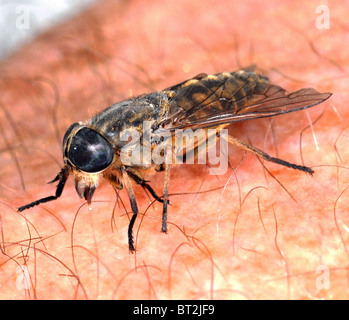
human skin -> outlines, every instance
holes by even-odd
[[[1,243],[0,264],[0,299],[348,299],[347,268],[349,260],[347,230],[348,194],[347,143],[349,136],[347,102],[348,46],[344,46],[347,30],[342,1],[329,2],[331,29],[320,30],[316,26],[318,2],[272,1],[263,2],[217,1],[178,1],[126,2],[104,1],[72,20],[56,27],[13,55],[0,66],[1,145],[0,200]],[[172,168],[170,184],[169,231],[161,234],[161,203],[149,208],[150,201],[140,186],[134,186],[140,213],[135,226],[136,252],[130,255],[127,243],[128,218],[112,187],[104,182],[97,189],[90,208],[76,195],[72,176],[68,181],[61,198],[19,213],[16,208],[37,199],[54,194],[56,186],[45,183],[53,179],[63,165],[61,143],[65,131],[71,123],[85,120],[111,104],[136,95],[163,89],[203,72],[212,73],[235,70],[255,63],[275,83],[290,91],[310,86],[321,92],[334,92],[329,101],[308,110],[268,119],[253,120],[235,124],[229,128],[230,134],[284,160],[313,167],[314,176],[263,161],[266,170],[256,156],[230,146],[229,160],[233,167],[224,176],[211,176],[206,165],[181,165]],[[158,193],[162,194],[163,172],[146,178]],[[119,194],[129,213],[131,212],[126,190]],[[24,278],[31,282],[23,286]]]

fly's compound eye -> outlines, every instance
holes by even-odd
[[[79,169],[86,172],[97,172],[107,168],[111,163],[113,159],[113,149],[110,143],[101,135],[97,132],[89,128],[85,127],[77,132],[72,138],[71,144],[67,155],[70,161]]]

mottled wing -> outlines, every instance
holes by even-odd
[[[173,87],[169,88],[163,91],[169,96],[170,105],[167,119],[162,122],[161,127],[167,130],[183,129],[188,128],[202,128],[213,127],[233,122],[239,121],[273,116],[305,109],[316,105],[328,99],[331,95],[330,93],[320,93],[311,88],[302,89],[292,93],[287,93],[283,88],[269,83],[267,78],[259,75],[253,72],[241,70],[233,73],[223,73],[209,76],[202,74],[194,78]]]

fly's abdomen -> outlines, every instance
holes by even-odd
[[[195,121],[213,114],[218,114],[228,110],[231,113],[238,113],[240,109],[248,105],[253,104],[265,98],[265,92],[270,86],[268,79],[253,72],[242,70],[230,73],[222,73],[214,75],[202,75],[183,83],[176,91],[171,102],[174,108],[179,108],[184,111],[178,121]]]

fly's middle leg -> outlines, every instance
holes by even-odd
[[[130,221],[128,229],[128,236],[129,250],[132,254],[135,250],[133,236],[133,227],[138,214],[138,209],[134,192],[131,183],[128,173],[126,171],[125,167],[121,167],[122,174],[125,187],[130,201],[131,207],[133,214]]]
[[[169,201],[168,198],[169,181],[170,177],[170,164],[165,164],[165,174],[163,194],[163,204],[162,223],[161,232],[167,233],[167,210]]]
[[[154,190],[148,183],[149,182],[145,180],[140,177],[135,173],[127,168],[127,172],[131,178],[145,190],[148,190],[152,196],[155,200],[161,203],[164,203],[164,199],[162,197],[158,196],[156,192]]]

